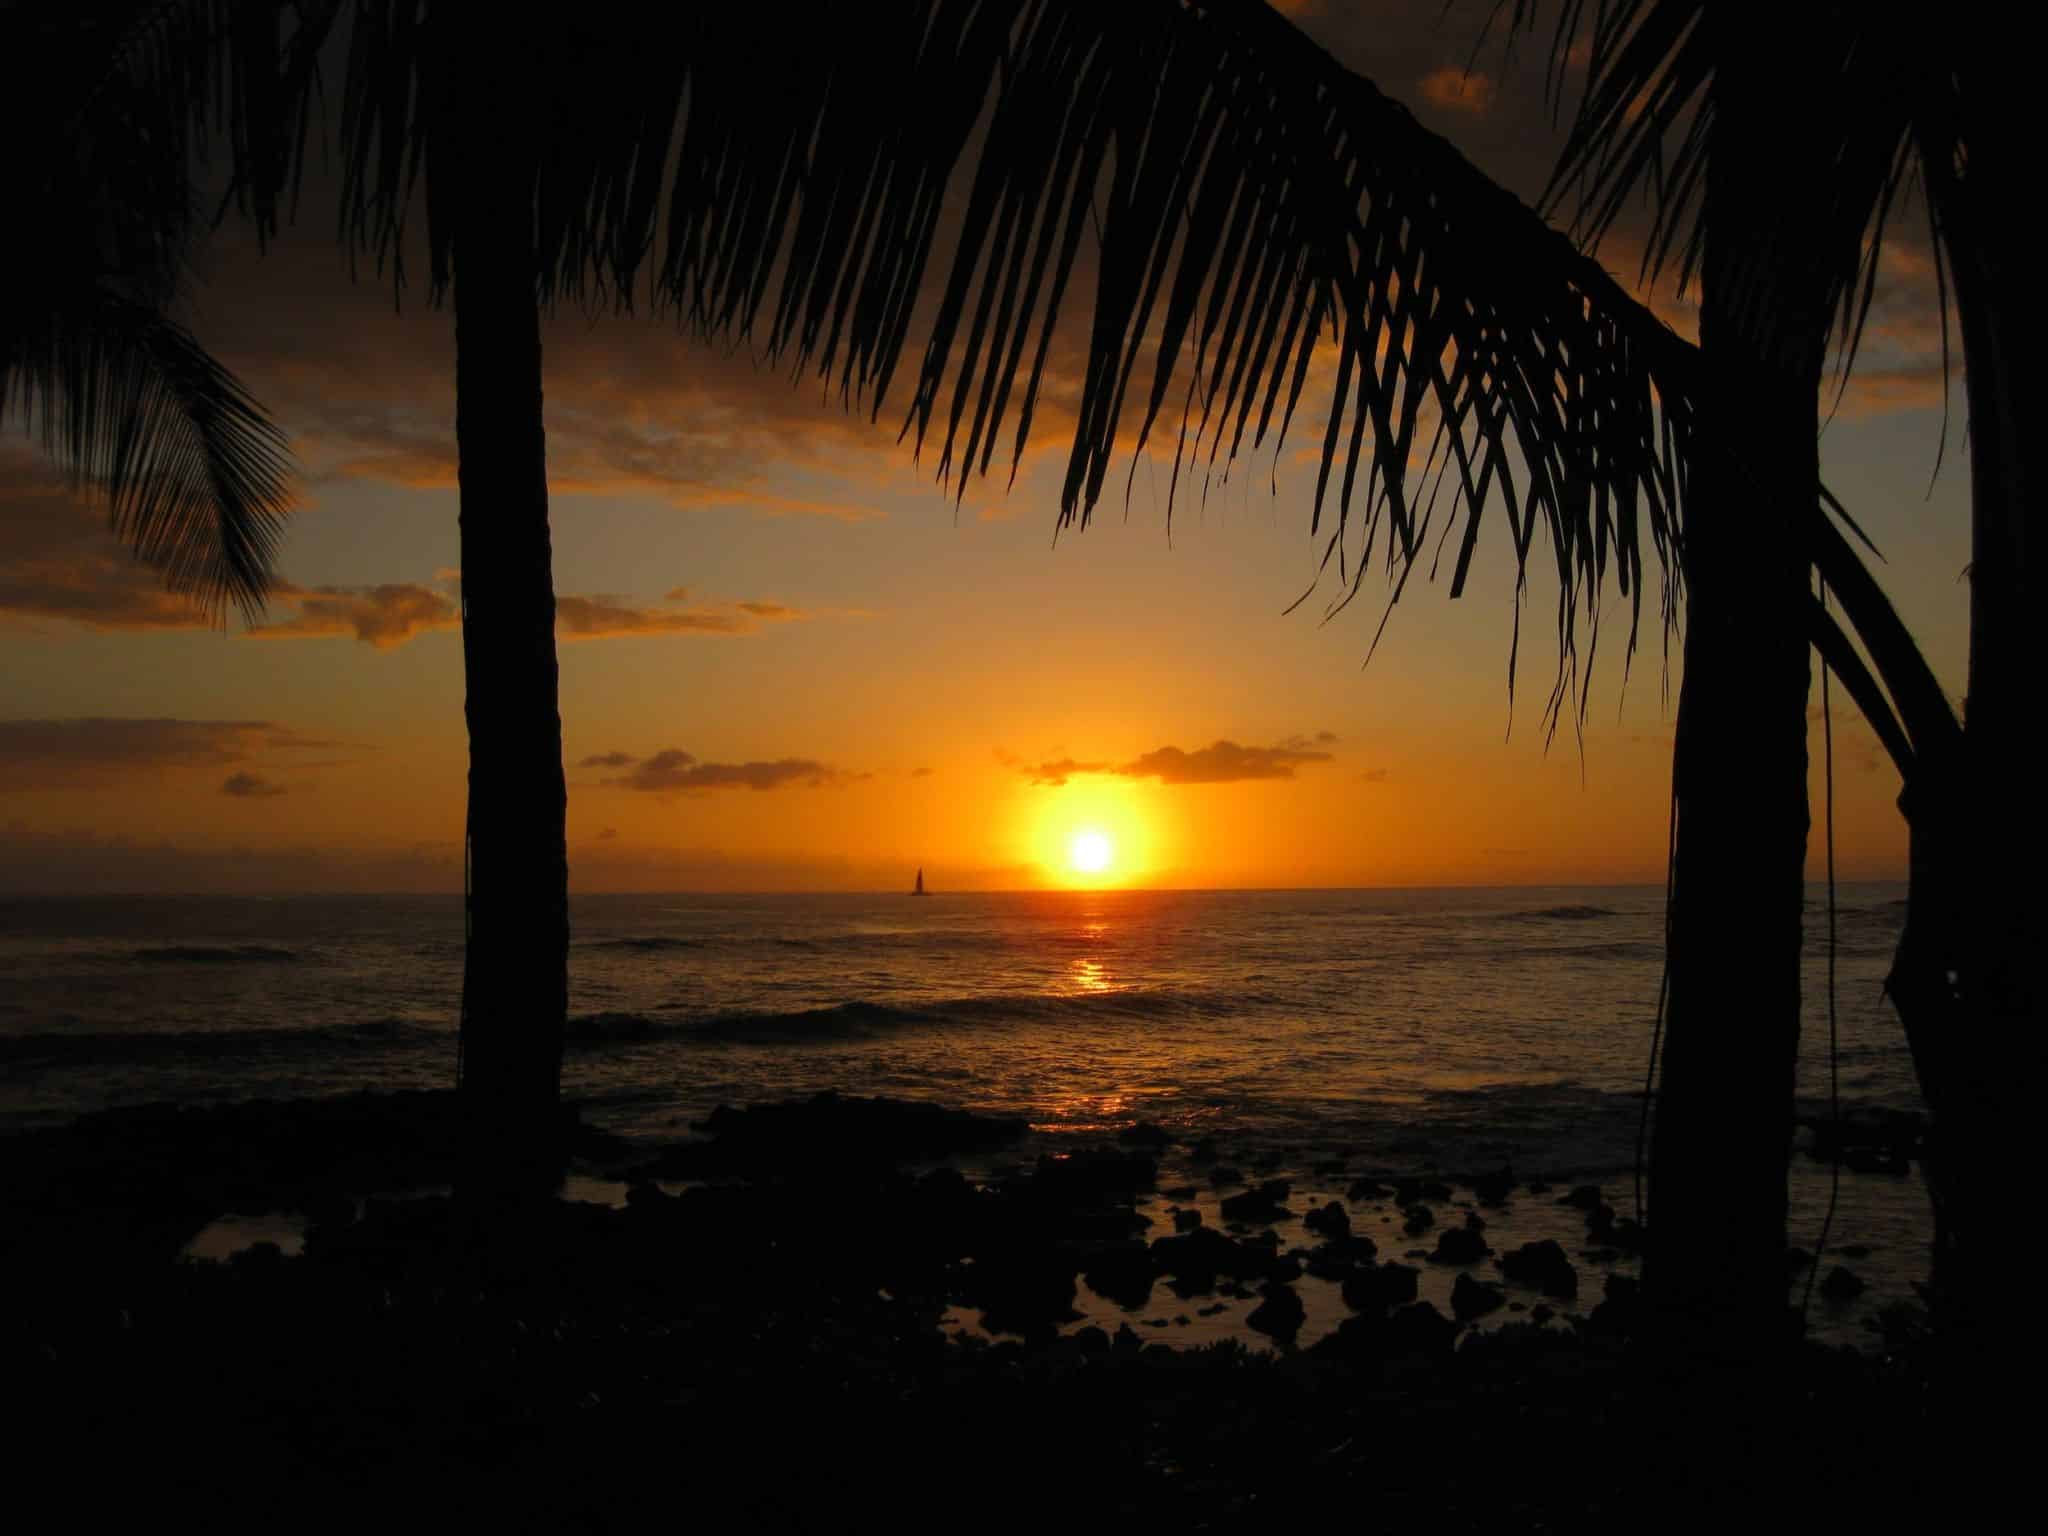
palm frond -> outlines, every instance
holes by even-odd
[[[273,561],[292,496],[292,468],[284,436],[230,372],[157,306],[136,301],[106,284],[86,282],[44,295],[32,327],[10,327],[0,383],[0,418],[13,417],[33,430],[79,490],[105,498],[114,533],[174,589],[214,614],[231,603],[253,619],[273,578]]]
[[[251,615],[260,610],[293,486],[284,436],[237,380],[177,321],[191,244],[204,224],[195,207],[195,181],[215,140],[228,145],[231,193],[262,227],[274,227],[285,179],[304,156],[281,103],[290,51],[282,40],[290,6],[263,0],[184,0],[176,5],[89,0],[74,5],[14,8],[0,31],[0,112],[21,157],[14,212],[27,237],[8,246],[0,292],[0,417],[28,426],[82,491],[105,498],[115,533],[171,586],[215,614],[231,603]]]
[[[1498,507],[1521,570],[1546,538],[1562,589],[1557,618],[1561,678],[1597,640],[1598,592],[1611,577],[1628,597],[1635,646],[1649,545],[1657,553],[1666,617],[1678,593],[1675,550],[1691,424],[1684,345],[1570,243],[1392,101],[1256,1],[909,0],[811,11],[800,29],[766,6],[649,7],[633,23],[550,15],[481,71],[459,16],[412,0],[357,0],[343,91],[344,223],[355,246],[395,272],[412,216],[423,207],[432,291],[442,297],[454,276],[458,189],[478,112],[517,113],[544,126],[503,142],[531,146],[541,290],[550,296],[623,304],[643,290],[697,333],[752,346],[878,416],[906,371],[902,432],[954,483],[1022,458],[1078,289],[1092,288],[1059,523],[1087,522],[1119,453],[1173,438],[1173,489],[1260,450],[1277,455],[1314,374],[1334,373],[1311,516],[1348,596],[1376,561],[1398,577],[1455,528],[1452,592],[1462,592],[1489,507]]]
[[[1652,282],[1671,272],[1682,287],[1698,278],[1707,235],[1706,171],[1714,135],[1714,83],[1722,70],[1767,59],[1788,95],[1772,108],[1782,114],[1789,170],[1802,178],[1798,231],[1757,232],[1756,249],[1726,268],[1738,287],[1718,301],[1761,335],[1781,322],[1785,294],[1818,291],[1825,297],[1827,335],[1837,346],[1839,379],[1846,384],[1871,310],[1884,240],[1917,164],[1915,124],[1953,96],[1954,78],[1945,34],[1918,26],[1904,10],[1843,0],[1783,7],[1770,14],[1694,0],[1557,0],[1547,85],[1561,95],[1568,60],[1583,45],[1587,82],[1542,204],[1553,210],[1575,202],[1574,233],[1590,248],[1598,245],[1634,200],[1648,199],[1653,213],[1640,276]],[[1496,0],[1514,30],[1541,24],[1543,0]],[[1786,268],[1797,268],[1803,281],[1783,283]]]

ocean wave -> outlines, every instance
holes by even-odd
[[[772,1010],[736,1009],[659,1018],[636,1012],[612,1011],[573,1016],[566,1035],[571,1048],[665,1040],[774,1044],[808,1040],[865,1039],[900,1030],[954,1026],[1076,1022],[1168,1020],[1179,1017],[1228,1018],[1271,1005],[1275,1000],[1264,994],[1173,989],[1132,989],[1081,993],[995,993],[911,1002],[852,999],[800,1009]]]
[[[701,941],[667,936],[645,936],[641,937],[622,937],[589,941],[577,947],[586,949],[655,952],[699,948]]]
[[[293,963],[302,958],[298,952],[277,946],[250,944],[237,946],[168,945],[142,948],[132,951],[131,958],[138,963],[161,964],[204,964]]]
[[[1507,914],[1507,921],[1586,921],[1621,916],[1615,909],[1592,905],[1572,905],[1568,904]]]
[[[11,1066],[34,1065],[99,1066],[179,1057],[212,1060],[248,1057],[272,1058],[388,1049],[393,1045],[449,1035],[446,1029],[394,1017],[347,1024],[244,1029],[140,1031],[48,1031],[0,1036],[0,1062]]]

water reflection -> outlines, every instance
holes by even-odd
[[[1067,974],[1068,991],[1075,993],[1106,993],[1117,989],[1106,968],[1101,962],[1090,959],[1078,959],[1070,962]]]

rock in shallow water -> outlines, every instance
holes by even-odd
[[[1271,1281],[1261,1289],[1261,1304],[1247,1316],[1246,1322],[1249,1327],[1269,1335],[1282,1344],[1291,1344],[1306,1318],[1305,1307],[1291,1285]]]
[[[1546,1239],[1526,1244],[1503,1255],[1499,1263],[1503,1274],[1511,1282],[1537,1290],[1546,1296],[1567,1300],[1576,1298],[1578,1291],[1578,1275],[1561,1245],[1553,1240]]]
[[[1467,1322],[1499,1309],[1505,1303],[1505,1296],[1499,1287],[1477,1279],[1469,1273],[1461,1273],[1457,1278],[1452,1294],[1453,1313],[1460,1322]]]

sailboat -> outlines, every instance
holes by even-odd
[[[914,888],[911,895],[921,897],[926,895],[923,871],[921,866],[917,872]]]

